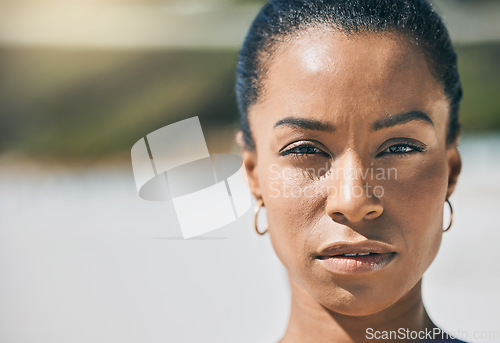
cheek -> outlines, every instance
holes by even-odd
[[[447,189],[447,166],[444,159],[437,156],[427,156],[422,162],[415,166],[398,169],[397,180],[389,182],[385,185],[386,194],[384,198],[384,209],[401,232],[394,233],[401,235],[402,247],[406,254],[407,262],[416,277],[422,274],[428,267],[434,259],[438,251],[442,235],[443,208]]]
[[[327,194],[321,181],[316,177],[299,168],[285,167],[274,165],[265,171],[260,171],[260,181],[263,199],[266,206],[270,237],[275,251],[286,268],[292,273],[307,267],[308,255],[308,241],[313,235],[319,218],[324,212],[324,206]]]

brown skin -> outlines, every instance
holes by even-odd
[[[367,327],[377,330],[396,330],[400,327],[421,330],[434,326],[426,314],[421,297],[421,277],[437,254],[441,240],[444,202],[453,192],[462,165],[456,144],[446,145],[446,136],[449,114],[449,102],[444,95],[442,85],[432,76],[425,55],[407,39],[397,34],[370,33],[348,37],[341,33],[310,30],[280,46],[267,66],[263,95],[249,110],[250,126],[256,147],[254,151],[243,147],[243,157],[252,193],[258,199],[263,199],[267,212],[268,230],[275,251],[287,270],[292,292],[292,304],[289,325],[281,342],[364,342]],[[383,242],[392,246],[396,257],[384,268],[375,272],[354,274],[335,274],[323,268],[315,257],[321,248],[332,242],[361,242],[366,240]],[[429,116],[433,124],[417,119],[374,131],[371,125],[379,119],[410,111],[421,111]],[[312,119],[335,127],[335,131],[323,131],[284,125],[273,128],[276,123],[286,117]],[[362,177],[355,173],[342,171],[386,170],[385,177]],[[378,194],[368,191],[354,194],[354,189],[366,189],[366,184],[370,187],[380,186]],[[301,145],[309,146],[283,156],[279,153]],[[397,174],[387,175],[389,168],[397,169]]]

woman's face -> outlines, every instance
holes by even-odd
[[[249,123],[256,146],[255,151],[245,151],[243,155],[253,194],[264,201],[272,244],[278,256],[288,271],[292,285],[332,311],[350,315],[368,315],[387,308],[408,293],[418,282],[437,254],[442,234],[444,201],[452,192],[460,170],[460,159],[455,145],[447,148],[446,137],[449,114],[449,103],[444,94],[442,85],[432,76],[423,52],[397,34],[367,34],[348,37],[342,34],[310,31],[280,46],[268,64],[264,81],[264,90],[258,102],[249,109]]]

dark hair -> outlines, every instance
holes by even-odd
[[[257,102],[262,93],[263,79],[269,59],[280,43],[287,37],[307,29],[321,26],[330,28],[348,35],[358,33],[392,31],[405,35],[422,48],[430,63],[431,71],[437,80],[443,85],[445,94],[450,102],[450,117],[447,135],[447,144],[452,144],[457,138],[460,128],[458,120],[459,104],[462,97],[462,90],[458,72],[456,55],[446,28],[440,17],[426,0],[270,0],[260,11],[251,25],[239,54],[236,75],[236,93],[244,142],[247,149],[254,149],[255,145],[250,130],[248,118],[248,110],[251,105]]]

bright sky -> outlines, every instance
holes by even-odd
[[[206,47],[239,47],[251,21],[259,9],[260,5],[230,5],[231,0],[63,0],[0,0],[0,45],[32,45],[74,47],[111,48],[136,48],[140,49],[172,47],[179,48]],[[500,41],[500,1],[466,3],[443,0],[438,2],[439,9],[443,14],[455,42]]]

